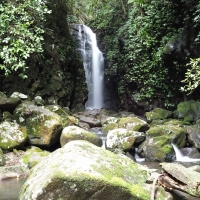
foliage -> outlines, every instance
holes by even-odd
[[[200,8],[198,1],[192,0],[190,4],[186,0],[176,1],[165,0],[163,1],[155,0],[151,1],[145,0],[114,0],[110,1],[104,0],[100,0],[98,6],[93,5],[93,20],[90,20],[90,24],[97,32],[103,41],[105,46],[106,55],[106,59],[108,66],[106,69],[106,75],[114,76],[118,87],[118,92],[121,100],[121,104],[129,110],[130,100],[132,104],[143,101],[150,103],[154,101],[164,101],[167,108],[175,106],[172,102],[180,93],[180,85],[188,66],[186,64],[195,52],[187,48],[184,39],[187,35],[188,27],[193,27],[197,30],[189,29],[194,32],[199,30]],[[200,34],[197,34],[195,41],[196,45],[200,39]],[[166,50],[167,44],[169,48],[168,53]],[[192,42],[193,38],[189,41]]]
[[[182,82],[186,84],[185,86],[181,87],[181,91],[188,92],[186,93],[191,94],[200,84],[200,58],[195,58],[197,59],[191,59],[189,63],[186,65],[189,66],[189,67],[185,75],[185,79]]]
[[[5,76],[14,71],[20,70],[21,73],[19,74],[22,78],[26,78],[25,71],[27,67],[26,62],[27,58],[36,53],[41,53],[43,50],[42,46],[44,29],[45,16],[51,12],[46,5],[46,1],[36,0],[11,0],[9,1],[4,1],[0,5],[0,50],[1,48],[0,58],[2,61],[0,64],[0,69],[5,71]]]

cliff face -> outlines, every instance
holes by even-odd
[[[5,77],[2,71],[0,75],[0,90],[8,95],[15,91],[21,92],[30,95],[31,97],[39,95],[49,104],[58,104],[72,108],[78,105],[82,107],[84,102],[87,97],[87,91],[85,81],[84,69],[80,58],[76,51],[76,43],[69,33],[67,18],[68,10],[66,4],[60,2],[54,3],[52,1],[48,1],[48,6],[52,13],[47,16],[47,18],[44,29],[45,30],[44,37],[43,51],[41,55],[33,54],[27,61],[27,74],[28,78],[24,80],[18,77],[18,73],[12,73],[9,77]]]

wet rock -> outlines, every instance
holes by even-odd
[[[21,103],[21,99],[17,97],[13,98],[7,98],[7,96],[1,92],[0,93],[0,110],[4,111],[8,111],[12,113],[17,106]]]
[[[36,200],[43,199],[62,199],[69,200],[67,199],[90,200],[117,200],[130,200],[139,199],[148,200],[150,199],[149,192],[145,189],[145,182],[147,177],[147,173],[144,169],[140,169],[138,165],[128,158],[124,156],[120,156],[104,149],[98,147],[86,141],[72,141],[61,148],[55,151],[34,167],[30,175],[20,191],[19,200],[23,200],[32,199]]]
[[[8,150],[21,147],[22,146],[23,146],[26,141],[27,137],[27,131],[25,127],[19,125],[19,124],[11,122],[6,121],[1,123],[0,124],[0,148],[2,148],[4,150]]]
[[[172,112],[165,109],[159,108],[158,108],[154,109],[154,110],[150,112],[146,112],[146,116],[148,121],[156,120],[161,119],[161,120],[166,119],[172,116]]]
[[[175,143],[177,145],[181,148],[185,146],[186,140],[186,131],[183,127],[167,125],[159,125],[151,127],[150,128],[146,133],[147,137],[147,138],[143,144],[138,149],[140,153],[143,152],[143,154],[146,159],[146,160],[153,161],[169,161],[173,160],[174,152],[173,148],[171,143]]]
[[[141,143],[145,138],[145,134],[142,132],[132,131],[127,129],[119,128],[108,132],[106,144],[108,149],[113,149],[118,148],[123,150],[126,151],[130,150],[133,147],[134,143]]]
[[[192,158],[199,158],[200,160],[200,155],[199,151],[195,148],[194,148],[186,147],[188,148],[184,148],[180,149],[181,153],[185,156]]]
[[[129,130],[135,131],[139,131],[144,132],[149,129],[149,127],[146,121],[140,119],[136,117],[126,117],[124,118],[120,118],[118,123],[118,127],[121,128],[125,128]]]
[[[21,165],[18,165],[14,166],[6,166],[0,167],[0,181],[9,179],[14,178],[24,177],[28,175],[29,174],[29,170],[25,167]]]
[[[198,126],[189,126],[185,129],[187,129],[188,136],[188,140],[192,146],[196,148],[200,148],[200,130]]]
[[[59,140],[59,138],[62,128],[62,120],[60,116],[53,112],[52,112],[44,107],[34,105],[33,102],[28,101],[24,101],[23,103],[18,106],[15,110],[14,115],[18,122],[20,124],[26,127],[27,129],[28,139],[28,143],[32,145],[37,145],[44,146],[48,147],[51,146]]]
[[[88,131],[82,128],[75,126],[68,126],[63,129],[60,138],[60,142],[61,146],[63,146],[67,143],[73,140],[85,140],[90,142],[98,146],[102,146],[102,142],[101,138],[94,133]]]

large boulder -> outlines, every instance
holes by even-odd
[[[0,148],[4,150],[9,150],[23,146],[26,141],[27,137],[27,131],[25,127],[19,125],[19,124],[12,122],[5,121],[0,124]]]
[[[143,169],[140,169],[139,166],[128,158],[124,156],[117,155],[111,152],[96,146],[86,141],[73,141],[63,146],[65,147],[56,150],[33,168],[30,175],[20,191],[19,200],[39,200],[41,199],[46,200],[50,199],[75,200],[118,200],[150,200],[149,192],[145,189],[145,184],[147,176],[147,172]]]
[[[94,133],[88,131],[82,128],[75,126],[68,126],[63,129],[60,138],[60,142],[61,146],[63,146],[67,143],[73,140],[86,140],[98,146],[102,146],[102,141],[100,137]]]
[[[132,131],[127,129],[121,128],[117,128],[119,129],[115,129],[108,132],[106,144],[107,146],[107,148],[112,149],[118,148],[124,150],[122,151],[127,151],[131,149],[133,147],[134,143],[141,143],[144,139],[145,141],[145,134],[142,132]]]
[[[185,128],[177,126],[165,125],[159,125],[151,127],[146,133],[147,137],[147,138],[143,144],[139,147],[139,153],[143,152],[143,156],[147,159],[145,160],[154,161],[169,161],[173,160],[174,152],[172,144],[173,143],[177,145],[180,148],[184,147],[186,142],[186,132]]]
[[[199,101],[189,100],[191,101],[182,102],[178,104],[177,109],[174,113],[176,117],[177,116],[180,119],[184,119],[184,121],[189,122],[198,121],[196,120],[200,119],[200,103]]]
[[[48,146],[46,147],[51,146],[56,142],[60,139],[59,138],[62,128],[62,121],[61,117],[57,114],[42,106],[38,106],[34,105],[34,103],[29,101],[25,101],[17,107],[14,112],[14,115],[17,120],[18,123],[26,127],[27,129],[28,136],[28,140],[29,144],[33,145]]]
[[[148,130],[149,126],[148,126],[147,122],[137,117],[123,117],[125,118],[120,118],[118,122],[118,127],[121,128],[125,128],[130,130],[137,131],[146,132],[144,131]]]

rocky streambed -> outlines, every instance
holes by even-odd
[[[107,200],[162,199],[196,199],[200,198],[200,169],[198,161],[192,164],[177,162],[174,150],[172,144],[177,145],[180,149],[184,156],[191,158],[200,158],[200,133],[199,129],[200,107],[200,102],[193,101],[183,102],[178,105],[176,110],[172,112],[164,109],[158,108],[146,113],[143,118],[128,112],[116,112],[103,109],[99,110],[85,111],[72,114],[69,109],[58,105],[46,105],[40,96],[32,99],[23,94],[15,93],[10,97],[6,97],[3,93],[0,93],[0,108],[1,112],[0,129],[0,181],[3,183],[7,179],[26,176],[27,180],[20,191],[19,200],[59,199],[82,200],[99,200],[103,199]],[[136,162],[137,156],[143,160],[150,162],[156,162],[161,163],[162,170],[149,168],[144,164]],[[107,141],[104,145],[102,141],[102,138]]]

